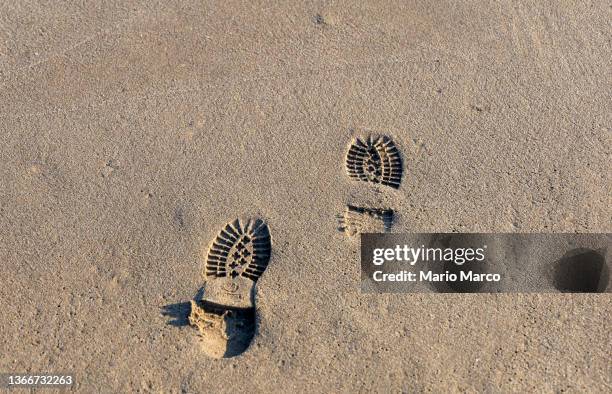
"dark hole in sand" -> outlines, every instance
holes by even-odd
[[[608,284],[609,278],[609,270],[603,254],[595,250],[579,248],[581,249],[575,249],[567,253],[559,260],[555,263],[554,285],[557,290],[564,292],[581,292],[585,293],[604,292]]]

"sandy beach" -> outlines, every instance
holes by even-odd
[[[359,230],[343,222],[350,215],[375,220],[362,225],[383,231],[391,209],[390,232],[611,233],[612,227],[610,5],[604,2],[452,1],[369,2],[333,1],[280,2],[112,1],[107,4],[0,2],[0,373],[74,373],[76,392],[500,392],[609,392],[612,388],[612,298],[606,294],[439,294],[432,290],[416,294],[365,294],[360,287]],[[229,357],[202,338],[201,330],[222,324],[205,309],[195,310],[204,285],[220,272],[214,265],[215,241],[232,243],[231,254],[261,264],[251,272],[254,299],[240,298],[253,314],[234,316],[235,330],[250,332],[243,349]],[[378,184],[361,180],[362,172],[347,169],[352,144],[374,136],[389,137],[401,160],[401,180]],[[245,252],[220,232],[227,229],[245,237]]]

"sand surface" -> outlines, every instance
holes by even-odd
[[[3,0],[0,4],[0,368],[0,372],[76,372],[78,392],[188,392],[523,391],[609,392],[612,387],[611,295],[527,294],[361,294],[357,239],[339,231],[337,216],[350,204],[394,209],[397,215],[393,232],[610,232],[612,228],[610,5],[603,1],[555,2],[432,1],[387,3],[369,2],[193,2],[111,1],[107,6]],[[203,352],[197,330],[187,324],[188,304],[202,286],[205,255],[210,242],[227,223],[245,215],[265,218],[272,236],[272,259],[257,285],[257,331],[249,350],[235,358],[211,359]],[[391,135],[402,154],[405,174],[398,190],[349,179],[343,161],[353,138],[373,134]],[[161,314],[173,304],[177,317]]]

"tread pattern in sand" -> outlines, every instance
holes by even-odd
[[[346,159],[346,167],[349,177],[362,181],[380,184],[394,188],[399,188],[401,182],[402,172],[402,162],[400,154],[393,141],[388,136],[382,136],[375,138],[370,135],[366,141],[359,138],[356,139],[349,149]]]
[[[256,313],[254,295],[256,283],[266,268],[271,257],[271,236],[267,225],[262,219],[250,219],[243,221],[236,219],[221,230],[213,241],[209,249],[205,266],[206,285],[200,299],[192,300],[188,321],[190,325],[198,329],[202,345],[206,354],[214,358],[232,357],[243,353],[249,346],[255,334],[256,322]]]
[[[393,224],[394,216],[394,211],[391,209],[386,209],[359,207],[351,205],[347,205],[345,212],[339,218],[339,230],[350,236],[353,236],[362,233],[379,233],[388,232]]]
[[[229,277],[233,278],[240,276],[256,281],[267,267],[271,252],[271,243],[269,229],[263,220],[259,219],[252,220],[242,223],[238,219],[226,225],[220,232],[213,242],[209,250],[207,260],[205,272],[206,277]]]

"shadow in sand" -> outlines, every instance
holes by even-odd
[[[167,316],[171,318],[167,323],[168,324],[176,327],[180,327],[189,325],[188,318],[191,311],[191,306],[190,302],[183,302],[181,303],[169,304],[162,307],[161,309],[161,313],[163,316]]]
[[[177,327],[181,327],[189,325],[188,317],[191,312],[191,306],[190,301],[186,301],[188,302],[183,302],[171,304],[166,305],[161,308],[161,315],[172,318],[166,323],[170,325]],[[198,291],[194,298],[196,300],[201,299],[204,293],[204,289],[202,286]]]

